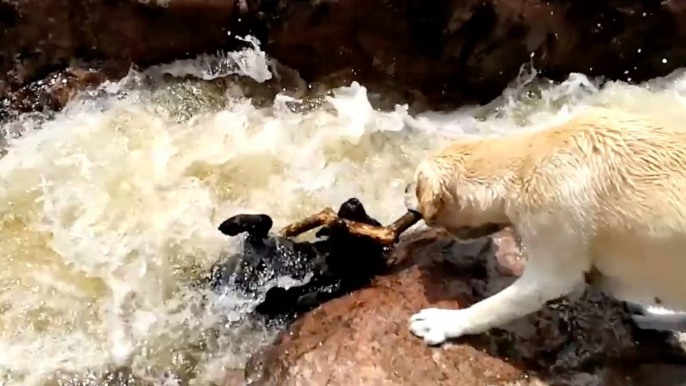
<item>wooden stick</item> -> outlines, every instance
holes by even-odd
[[[294,237],[308,231],[320,226],[331,225],[336,222],[345,226],[351,234],[370,238],[383,245],[391,245],[402,233],[421,220],[421,215],[413,211],[409,211],[388,226],[380,227],[340,218],[337,215],[331,208],[326,208],[320,212],[283,228],[279,233],[282,237]]]
[[[283,228],[279,232],[279,234],[284,237],[294,237],[313,229],[324,225],[328,225],[334,222],[338,218],[335,212],[330,208],[326,208],[318,213],[308,217],[300,221],[291,224]]]
[[[386,228],[390,228],[395,235],[395,238],[399,237],[404,232],[422,219],[421,214],[415,211],[407,211],[404,215],[399,218]]]

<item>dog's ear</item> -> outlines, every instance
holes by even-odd
[[[415,181],[416,185],[416,195],[418,203],[417,207],[423,218],[426,224],[430,224],[434,221],[443,203],[443,190],[441,186],[441,181],[437,177],[430,173],[424,171],[417,174]]]

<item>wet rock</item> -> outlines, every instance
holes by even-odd
[[[319,2],[279,2],[276,21],[270,30],[268,51],[283,63],[299,70],[306,81],[339,74],[341,83],[355,78],[370,86],[390,82],[404,86],[409,94],[419,90],[432,105],[454,105],[472,101],[485,102],[497,96],[517,75],[522,65],[530,62],[545,75],[557,79],[565,78],[570,72],[636,81],[666,74],[686,63],[686,44],[684,40],[686,11],[680,1],[652,2],[628,0],[574,1],[501,0],[433,1],[406,0],[348,0]]]
[[[171,60],[203,52],[211,52],[224,47],[232,40],[226,33],[233,14],[234,0],[154,0],[150,1],[122,0],[72,0],[68,1],[46,0],[10,0],[0,2],[0,97],[6,96],[1,91],[14,90],[45,76],[51,71],[66,67],[74,57],[91,61],[99,59],[122,62],[127,66],[133,62],[142,65]]]
[[[116,63],[92,63],[70,66],[63,70],[54,72],[45,77],[27,84],[13,92],[9,93],[7,97],[0,101],[0,123],[17,115],[23,113],[36,111],[40,112],[53,111],[58,111],[80,91],[92,90],[107,80],[119,79],[127,73],[128,68]]]
[[[269,346],[252,356],[246,369],[246,377],[251,385],[339,385],[343,386],[372,385],[581,385],[650,385],[649,379],[677,380],[684,373],[685,355],[678,343],[669,343],[669,334],[635,330],[623,305],[592,290],[550,303],[540,312],[485,334],[460,338],[437,348],[428,347],[408,331],[408,317],[426,306],[454,308],[465,307],[504,288],[516,278],[524,264],[511,231],[501,232],[492,241],[468,244],[456,243],[440,231],[430,230],[408,236],[395,251],[399,264],[390,274],[377,278],[371,286],[326,303],[299,318]]]
[[[664,75],[686,64],[686,8],[681,0],[653,2],[639,0],[555,1],[531,0],[467,0],[463,1],[377,0],[294,1],[278,0],[71,0],[4,0],[0,7],[0,97],[69,64],[72,58],[110,60],[146,65],[235,47],[239,42],[232,37],[249,33],[258,37],[269,55],[299,73],[304,82],[325,85],[329,88],[359,80],[373,92],[398,94],[392,102],[405,101],[432,108],[451,107],[473,102],[486,102],[497,96],[518,74],[523,64],[532,63],[543,75],[556,79],[564,78],[571,72],[635,81]]]

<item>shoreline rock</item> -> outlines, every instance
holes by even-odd
[[[346,85],[355,79],[373,91],[396,88],[405,103],[420,100],[433,109],[453,108],[468,103],[485,103],[498,96],[517,75],[522,65],[530,63],[544,76],[559,80],[574,72],[636,82],[667,74],[686,64],[686,9],[680,1],[648,2],[636,0],[565,1],[519,0],[470,0],[464,1],[368,0],[304,1],[268,0],[168,0],[164,1],[108,0],[71,0],[67,2],[28,0],[7,0],[0,3],[0,98],[67,66],[74,59],[89,61],[116,61],[127,67],[133,63],[143,66],[235,48],[242,44],[233,36],[252,34],[262,42],[262,48],[274,59],[298,72],[306,83],[324,83],[331,87]]]
[[[530,62],[545,76],[559,80],[574,72],[625,80],[639,81],[666,74],[685,64],[686,52],[683,40],[685,9],[675,0],[662,3],[606,0],[591,2],[519,0],[420,1],[384,1],[349,0],[319,3],[291,2],[279,15],[286,15],[270,31],[271,42],[266,50],[283,63],[300,71],[305,80],[314,79],[349,68],[356,78],[368,83],[387,81],[398,83],[425,95],[432,105],[447,107],[474,102],[485,103],[498,96],[517,75],[522,65]]]
[[[171,0],[148,3],[143,1],[129,0],[118,1],[100,0],[43,1],[39,0],[10,0],[0,2],[0,23],[3,27],[0,36],[0,46],[4,47],[0,60],[0,71],[4,78],[5,88],[17,88],[44,76],[47,72],[68,66],[72,59],[117,61],[129,64],[147,65],[222,48],[232,40],[226,33],[233,13],[234,0]]]
[[[686,355],[679,343],[669,342],[670,334],[635,330],[622,303],[590,290],[577,297],[551,303],[538,313],[488,333],[456,340],[437,348],[430,348],[408,331],[407,321],[411,314],[427,306],[458,308],[467,306],[509,285],[521,271],[523,260],[513,245],[512,232],[499,234],[492,244],[458,244],[439,231],[432,230],[409,236],[396,250],[401,263],[393,273],[377,278],[371,286],[331,301],[300,317],[269,346],[263,348],[250,359],[246,368],[247,384],[258,386],[333,385],[349,386],[376,385],[523,385],[647,385],[646,379],[681,379],[686,372]]]
[[[0,100],[0,123],[7,120],[14,118],[23,113],[51,111],[59,111],[80,92],[93,89],[108,80],[122,79],[128,73],[128,67],[124,67],[119,63],[111,63],[86,63],[70,66],[62,70],[53,72],[44,78],[29,83],[8,94],[6,98]]]

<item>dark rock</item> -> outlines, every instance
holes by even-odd
[[[0,2],[0,92],[18,88],[43,77],[53,70],[66,67],[73,58],[92,60],[101,59],[121,62],[127,65],[133,62],[142,65],[167,61],[203,52],[210,52],[229,46],[232,40],[227,33],[233,14],[234,0],[162,0],[158,1],[114,0],[72,0],[68,1],[42,0],[11,0]]]
[[[266,316],[269,320],[276,319],[282,323],[327,301],[344,295],[367,285],[374,276],[384,272],[386,264],[385,248],[369,239],[350,234],[345,226],[323,226],[316,234],[323,239],[312,242],[299,242],[268,233],[273,223],[270,217],[264,214],[252,215],[241,214],[231,217],[220,224],[219,231],[232,237],[246,232],[241,253],[228,256],[214,267],[211,284],[215,290],[222,291],[229,290],[262,299],[255,309],[256,314]],[[337,214],[341,218],[377,226],[382,225],[367,214],[362,204],[354,197],[342,204]],[[280,286],[273,280],[285,277],[301,282],[291,287]]]
[[[639,0],[553,0],[467,0],[463,1],[373,0],[299,1],[271,0],[140,0],[5,0],[0,6],[0,97],[69,64],[72,58],[88,60],[110,60],[143,66],[241,45],[233,36],[249,33],[261,40],[268,54],[299,73],[304,81],[335,86],[359,80],[373,92],[395,90],[398,101],[416,102],[426,107],[452,107],[471,102],[486,102],[497,96],[517,75],[522,65],[530,63],[545,76],[559,80],[574,72],[617,79],[639,81],[666,74],[686,64],[686,8],[681,0],[654,2]]]
[[[626,0],[576,1],[508,0],[427,1],[409,0],[347,0],[320,2],[281,2],[283,8],[278,10],[278,18],[270,30],[270,43],[266,50],[283,63],[299,70],[306,81],[322,78],[331,74],[349,72],[340,80],[358,79],[370,86],[385,82],[392,82],[423,93],[433,105],[449,106],[474,101],[485,102],[497,96],[517,75],[522,65],[531,62],[543,75],[562,80],[571,72],[636,81],[666,74],[686,64],[685,21],[686,9],[680,1],[654,2]]]
[[[552,302],[539,312],[488,333],[460,338],[437,348],[428,347],[408,331],[408,317],[426,306],[453,308],[465,307],[498,291],[511,283],[521,271],[523,263],[511,230],[496,235],[493,242],[465,244],[456,243],[441,231],[432,230],[407,237],[394,251],[400,263],[390,274],[376,278],[371,286],[326,303],[299,318],[270,345],[251,357],[246,370],[246,378],[251,385],[339,385],[343,386],[382,385],[586,385],[651,385],[650,379],[678,380],[685,372],[686,356],[681,346],[668,342],[669,334],[636,330],[622,304],[591,289],[577,296]]]
[[[42,112],[59,110],[79,92],[95,88],[105,81],[121,78],[127,73],[129,67],[124,67],[120,64],[112,62],[113,63],[94,63],[71,66],[63,70],[54,72],[44,78],[31,82],[8,94],[7,98],[0,100],[0,123],[22,113],[37,111]]]

